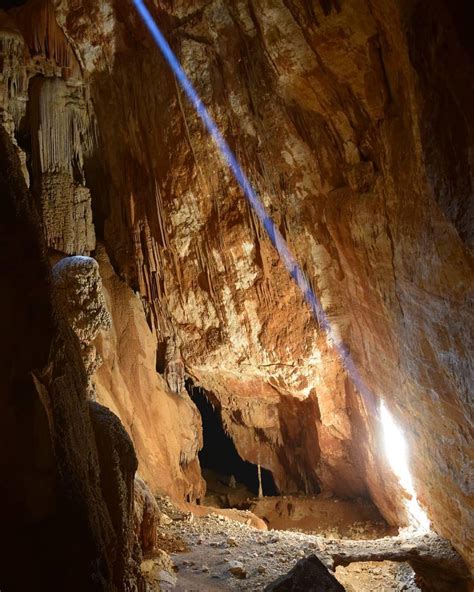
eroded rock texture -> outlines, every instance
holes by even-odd
[[[112,315],[112,326],[110,331],[99,336],[95,344],[103,362],[94,378],[98,399],[119,415],[133,440],[139,461],[139,472],[154,491],[162,491],[175,498],[193,501],[204,495],[204,483],[201,477],[197,454],[202,445],[201,423],[199,412],[186,394],[180,396],[172,393],[163,377],[156,372],[157,342],[147,323],[140,298],[116,275],[104,250],[100,248],[97,253],[107,306]]]
[[[50,247],[66,252],[93,249],[88,200],[91,194],[95,228],[124,284],[113,295],[135,319],[104,344],[105,363],[98,373],[103,399],[118,411],[137,447],[141,467],[152,487],[163,487],[181,496],[199,497],[202,485],[196,454],[200,444],[199,419],[189,398],[169,392],[182,380],[167,383],[155,374],[153,356],[176,338],[186,373],[215,397],[241,455],[254,463],[259,448],[262,466],[273,471],[281,489],[331,490],[348,495],[369,494],[392,523],[405,523],[401,491],[382,454],[377,405],[362,399],[335,352],[313,319],[170,72],[129,3],[118,1],[35,1],[2,17],[2,114],[5,125],[25,152],[31,146],[32,187],[42,207]],[[319,296],[334,329],[346,343],[366,388],[385,402],[407,434],[415,488],[434,525],[472,562],[472,405],[470,400],[472,335],[472,133],[473,127],[472,44],[463,27],[467,13],[445,0],[357,0],[304,2],[300,0],[174,1],[156,0],[151,7],[194,84],[239,158]],[[75,96],[58,121],[41,107],[46,92],[58,97]],[[57,161],[53,131],[70,121]],[[48,196],[66,209],[68,216],[48,217]],[[134,340],[146,363],[139,367],[125,346]],[[142,296],[151,330],[145,331],[142,303],[132,290]],[[73,238],[66,230],[74,219],[81,219]],[[174,431],[158,430],[154,414]],[[40,142],[45,126],[52,130],[45,146]],[[44,78],[38,91],[32,73]],[[297,437],[295,459],[288,453]],[[25,102],[35,113],[25,118]],[[80,200],[74,193],[79,186],[85,191]],[[66,232],[56,232],[63,219]]]
[[[108,331],[111,326],[111,317],[105,303],[98,263],[93,258],[84,256],[65,257],[56,264],[52,271],[55,295],[58,303],[80,343],[82,357],[88,380],[88,390],[91,397],[95,399],[95,390],[92,377],[103,361],[93,343],[101,331]]]
[[[0,341],[0,468],[1,472],[0,499],[3,544],[0,560],[0,588],[10,591],[37,590],[106,591],[135,589],[141,580],[136,573],[125,576],[117,570],[116,557],[121,556],[131,563],[131,557],[113,527],[116,516],[121,516],[124,524],[132,524],[117,490],[106,495],[101,482],[102,464],[111,465],[121,443],[120,437],[99,456],[86,398],[86,377],[77,340],[53,305],[49,267],[43,238],[31,196],[27,190],[15,148],[5,131],[0,128],[0,259],[4,284],[1,291],[0,326],[3,335],[10,337]]]
[[[140,581],[139,563],[133,561],[134,543],[134,478],[138,465],[133,445],[119,418],[108,409],[94,401],[89,401],[89,407],[92,426],[96,440],[99,460],[101,489],[108,508],[116,539],[116,545],[112,555],[114,582],[118,590],[123,589],[132,591],[137,589],[132,584]]]

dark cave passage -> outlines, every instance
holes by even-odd
[[[239,455],[231,438],[226,434],[222,422],[220,410],[212,406],[202,389],[187,384],[188,391],[193,401],[201,413],[203,428],[203,447],[199,454],[200,463],[203,470],[203,475],[208,481],[208,477],[212,472],[218,475],[220,482],[227,486],[230,482],[233,475],[237,484],[243,484],[253,495],[258,495],[258,474],[257,465],[243,460]],[[268,496],[279,495],[271,471],[261,467],[261,472],[263,495]]]
[[[5,10],[12,8],[21,6],[27,3],[27,0],[3,0],[1,8]]]

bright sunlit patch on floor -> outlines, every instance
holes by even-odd
[[[410,525],[418,530],[426,531],[430,530],[430,522],[425,512],[421,507],[417,499],[412,479],[408,465],[408,449],[404,434],[395,421],[382,400],[380,409],[385,452],[391,468],[398,478],[401,485],[410,497],[405,503],[411,524]]]

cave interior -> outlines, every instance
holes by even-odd
[[[474,588],[474,407],[473,403],[474,301],[474,90],[473,7],[469,0],[188,0],[3,0],[0,4],[0,262],[3,276],[0,312],[0,515],[6,550],[0,556],[0,591],[154,592],[160,590],[279,590],[373,592],[471,592]]]

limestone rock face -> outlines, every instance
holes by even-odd
[[[388,0],[376,3],[360,0],[314,4],[276,0],[228,3],[217,0],[200,6],[188,3],[185,17],[179,4],[160,4],[156,13],[192,81],[245,168],[273,218],[306,271],[337,334],[344,340],[366,389],[375,397],[365,402],[347,374],[337,353],[321,334],[199,122],[134,13],[115,6],[122,22],[128,23],[130,37],[114,38],[120,53],[108,75],[102,69],[92,83],[102,154],[110,181],[109,198],[101,197],[105,218],[105,239],[116,266],[149,301],[150,317],[160,341],[178,333],[187,372],[221,401],[229,416],[253,397],[246,419],[229,421],[241,454],[254,462],[253,435],[243,437],[246,423],[264,431],[274,454],[280,437],[283,451],[293,446],[280,421],[262,428],[263,410],[250,420],[251,409],[261,409],[268,390],[283,398],[308,399],[321,415],[310,427],[308,416],[298,418],[318,461],[308,464],[300,454],[306,481],[330,489],[347,482],[354,493],[361,490],[360,479],[390,521],[404,523],[402,495],[387,466],[381,444],[377,401],[383,398],[406,433],[415,487],[436,527],[468,555],[472,512],[468,474],[472,474],[469,352],[472,347],[472,259],[464,237],[439,206],[439,187],[455,187],[456,171],[436,142],[442,108],[431,110],[429,131],[421,131],[425,106],[442,105],[446,84],[473,98],[467,70],[457,80],[440,77],[438,86],[422,84],[421,67],[429,55],[416,41],[424,10],[442,14],[456,32],[456,19],[446,2],[401,4]],[[437,55],[444,64],[470,58],[460,43]],[[472,128],[468,115],[452,137],[455,147],[468,144]],[[466,151],[455,149],[464,170],[473,171]],[[86,34],[91,47],[99,47],[99,36],[90,28]],[[441,184],[432,174],[443,161]],[[463,204],[473,194],[466,181]],[[281,461],[267,464],[281,475]],[[71,23],[70,38],[79,33]],[[425,45],[438,43],[428,35]]]
[[[134,443],[139,461],[139,472],[154,492],[159,491],[178,499],[196,500],[204,495],[205,485],[200,473],[197,455],[202,445],[201,420],[197,409],[186,394],[176,395],[170,391],[165,380],[156,370],[157,342],[147,323],[141,299],[116,275],[103,248],[99,248],[97,254],[106,302],[112,316],[112,327],[110,331],[99,336],[95,343],[103,362],[94,377],[98,401],[109,407],[120,417]]]
[[[56,138],[56,125],[76,122],[67,134],[66,169],[33,168],[32,188],[42,197],[50,175],[67,174],[71,183],[90,188],[96,233],[102,238],[117,274],[101,263],[115,327],[100,349],[105,362],[97,373],[97,388],[104,402],[117,411],[133,439],[147,482],[180,496],[198,497],[203,490],[196,455],[201,442],[198,413],[181,389],[183,373],[173,371],[169,384],[154,372],[169,339],[177,339],[185,373],[214,396],[241,456],[272,469],[281,488],[369,493],[391,523],[406,524],[402,489],[389,469],[382,446],[379,404],[382,398],[406,434],[415,489],[435,528],[472,562],[472,365],[469,357],[473,349],[472,164],[473,113],[472,46],[462,23],[469,21],[461,5],[442,0],[357,0],[309,2],[286,0],[155,2],[151,8],[183,65],[304,270],[359,377],[342,363],[339,352],[315,323],[265,235],[130,3],[62,0],[52,3],[38,1],[9,13],[3,22],[3,44],[2,119],[12,135],[37,155],[54,151],[34,147],[44,123],[22,128],[24,102],[42,105],[41,92],[70,97],[75,84],[81,91],[47,137]],[[70,184],[64,199],[66,218],[59,216],[50,224],[54,238],[61,219],[87,219]],[[81,229],[79,238],[61,237],[49,243],[53,248],[92,244]],[[44,83],[35,95],[29,72],[61,81]]]

